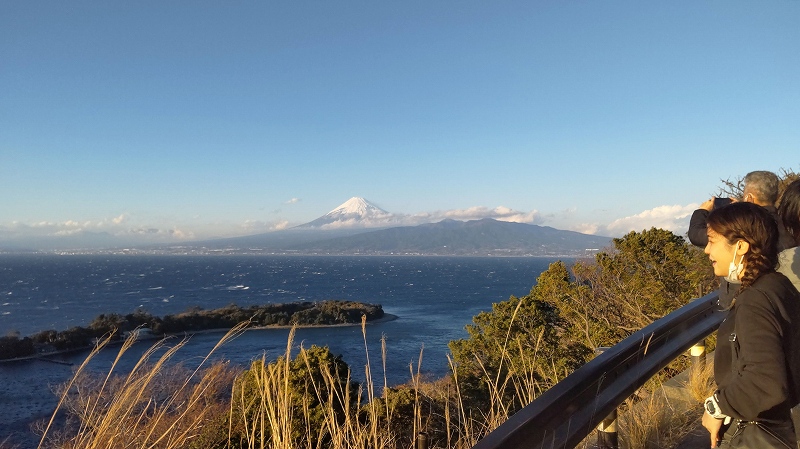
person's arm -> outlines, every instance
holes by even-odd
[[[714,198],[712,198],[701,204],[699,209],[695,210],[691,217],[689,228],[687,234],[690,242],[694,245],[700,247],[704,247],[708,244],[707,231],[707,218],[709,213],[713,207]]]

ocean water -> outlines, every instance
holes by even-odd
[[[85,326],[100,313],[130,313],[139,308],[158,316],[182,312],[193,307],[212,309],[234,303],[241,306],[256,304],[339,299],[381,304],[385,312],[397,316],[395,320],[367,325],[366,345],[359,326],[298,329],[293,346],[327,346],[351,366],[355,380],[363,380],[368,357],[376,383],[383,384],[383,363],[381,359],[381,338],[386,341],[386,375],[391,386],[408,381],[422,356],[421,371],[432,378],[447,374],[447,342],[468,336],[464,328],[478,312],[491,310],[492,303],[528,294],[539,275],[555,258],[368,257],[246,256],[113,256],[1,255],[0,260],[0,333],[19,332],[23,337],[47,329],[65,330],[73,326]],[[87,354],[78,352],[53,358],[62,363],[39,361],[0,363],[0,382],[10,385],[23,378],[27,384],[41,384],[44,396],[20,397],[37,391],[16,392],[12,387],[3,394],[6,405],[22,401],[37,404],[48,399],[50,386],[68,379]],[[286,352],[288,329],[250,330],[221,348],[213,357],[244,365],[264,355],[270,360]],[[194,335],[174,359],[189,365],[202,359],[221,338],[220,332]],[[107,369],[116,355],[116,348],[106,348],[90,367],[101,372]],[[142,342],[122,360],[121,370],[131,367],[151,342]]]

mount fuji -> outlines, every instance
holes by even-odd
[[[434,223],[425,222],[415,225],[408,225],[410,216],[391,213],[360,197],[354,197],[324,215],[310,222],[284,230],[248,236],[214,240],[181,245],[175,249],[184,252],[191,247],[192,251],[213,253],[331,255],[430,255],[453,256],[560,256],[581,257],[592,254],[610,244],[611,238],[561,230],[544,226],[500,221],[488,218],[463,222],[449,219]]]
[[[396,216],[384,210],[363,198],[359,197],[352,197],[344,203],[322,216],[310,222],[295,227],[295,229],[306,229],[310,228],[324,230],[328,230],[348,228],[372,228],[396,226],[398,221]]]

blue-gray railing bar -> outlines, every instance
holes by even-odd
[[[546,391],[538,398],[515,414],[476,444],[473,449],[572,448],[578,444],[611,412],[627,398],[674,359],[717,329],[725,314],[717,304],[718,294],[714,292],[696,300],[647,326],[604,352]]]

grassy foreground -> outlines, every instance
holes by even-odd
[[[381,347],[382,379],[377,386],[366,342],[366,326],[362,323],[367,361],[363,385],[353,382],[348,366],[318,347],[294,349],[293,330],[289,336],[285,354],[272,364],[260,358],[249,369],[233,368],[225,363],[209,363],[210,357],[219,347],[245,330],[240,325],[225,335],[196,370],[188,370],[169,362],[186,342],[167,348],[159,341],[144,354],[131,372],[116,375],[114,365],[103,377],[87,376],[84,367],[110,340],[103,340],[80,367],[71,381],[61,388],[59,405],[49,421],[38,423],[39,448],[68,449],[87,448],[265,448],[276,449],[413,448],[418,434],[426,433],[430,448],[465,449],[473,446],[480,438],[506,420],[510,413],[499,392],[511,385],[521,401],[530,402],[544,389],[537,381],[510,370],[490,381],[490,399],[479,412],[467,404],[458,386],[458,368],[451,362],[452,376],[427,382],[420,378],[420,365],[410,366],[408,384],[389,388],[385,376],[386,347]],[[670,399],[652,393],[630,400],[620,420],[623,448],[669,447],[685,432],[698,404],[671,403]],[[708,389],[708,373],[691,377],[698,398]],[[119,350],[118,361],[135,341],[131,337]],[[503,343],[497,349],[509,357]]]

